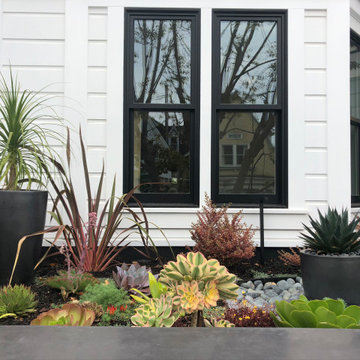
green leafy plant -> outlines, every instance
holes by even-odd
[[[88,309],[77,304],[64,304],[61,308],[55,309],[50,310],[39,315],[37,318],[32,321],[30,325],[55,326],[53,325],[62,326],[91,326],[95,319],[95,315],[94,311]]]
[[[132,323],[136,326],[147,327],[171,327],[178,318],[179,318],[180,314],[173,309],[173,301],[171,296],[167,295],[162,295],[158,298],[150,299],[150,301],[145,304],[140,305],[135,311],[135,315],[133,315],[131,319]]]
[[[136,262],[130,265],[123,263],[121,267],[116,266],[117,272],[113,272],[113,278],[117,286],[126,290],[136,289],[147,295],[150,294],[149,283],[149,278],[148,273],[151,272],[151,268],[147,268],[146,266],[141,266]]]
[[[153,274],[149,272],[148,274],[149,284],[149,288],[152,298],[160,298],[160,296],[169,292],[170,291],[168,287],[157,280]],[[144,304],[150,301],[150,298],[147,296],[142,292],[134,288],[130,289],[136,293],[140,295],[141,297],[134,295],[130,295],[134,300],[140,303]]]
[[[103,272],[129,244],[128,239],[130,235],[135,234],[141,239],[144,251],[137,249],[146,258],[162,261],[156,247],[149,234],[149,223],[142,204],[133,196],[138,186],[119,198],[115,196],[116,188],[116,180],[114,176],[111,196],[100,209],[100,205],[105,171],[103,166],[95,194],[95,198],[91,189],[85,147],[80,130],[80,140],[84,178],[88,201],[87,206],[88,217],[84,220],[79,210],[78,202],[75,192],[70,171],[71,152],[70,145],[70,136],[68,130],[67,143],[67,170],[58,162],[54,162],[61,178],[61,187],[50,177],[51,182],[56,194],[52,215],[59,224],[66,225],[65,240],[71,255],[71,265],[74,269],[89,272]],[[129,207],[128,203],[132,198],[140,211],[140,216],[136,211]],[[125,221],[132,224],[121,229]],[[67,220],[60,214],[64,211]]]
[[[1,288],[0,293],[0,315],[11,314],[12,317],[14,314],[18,316],[24,316],[35,311],[35,308],[37,304],[37,301],[35,301],[35,295],[30,288],[23,285],[16,285],[12,286],[5,286]]]
[[[246,225],[242,220],[241,212],[235,214],[230,218],[227,212],[229,205],[218,210],[206,193],[205,204],[202,211],[198,213],[198,221],[192,224],[191,232],[191,237],[196,243],[194,250],[199,251],[207,257],[219,260],[222,264],[231,265],[242,259],[248,259],[254,256],[255,247],[252,241],[254,234],[254,230]]]
[[[60,290],[62,295],[65,300],[70,293],[76,293],[83,292],[88,285],[98,284],[99,280],[89,273],[85,273],[77,272],[74,270],[70,270],[69,272],[64,270],[60,270],[57,275],[43,279],[43,283],[50,287]]]
[[[318,253],[325,254],[338,253],[340,254],[354,252],[360,250],[360,231],[357,227],[360,221],[360,218],[354,218],[350,223],[347,209],[340,213],[335,209],[331,209],[329,206],[327,213],[323,216],[318,209],[319,220],[316,220],[309,216],[310,224],[313,229],[303,224],[307,233],[302,233],[300,237],[304,240],[306,247]]]
[[[86,288],[84,293],[80,296],[80,303],[88,301],[88,302],[95,303],[102,306],[105,313],[110,305],[120,309],[121,306],[130,305],[131,301],[128,295],[126,290],[122,289],[118,289],[113,281],[104,280],[106,281],[100,284],[88,285]]]
[[[98,325],[105,326],[114,325],[131,326],[131,322],[130,320],[131,318],[134,314],[134,307],[130,304],[126,304],[128,305],[121,305],[120,307],[116,307],[112,305],[109,305],[106,310],[103,314],[100,321]]]
[[[276,315],[272,311],[270,314],[274,322],[277,327],[319,328],[337,328],[360,329],[360,306],[352,305],[347,307],[344,301],[340,299],[336,300],[328,298],[324,298],[323,300],[313,300],[309,301],[305,296],[300,296],[299,300],[294,300],[289,303],[285,301],[276,301]]]
[[[49,139],[54,138],[61,142],[61,136],[53,129],[48,128],[43,124],[39,124],[38,120],[52,118],[58,119],[54,111],[49,105],[49,97],[40,92],[36,92],[21,89],[19,81],[13,74],[10,67],[10,79],[8,83],[2,73],[0,77],[0,177],[0,181],[6,190],[16,190],[22,187],[26,183],[26,188],[30,189],[33,183],[40,185],[44,185],[47,178],[47,171],[56,153],[53,148],[49,145]]]

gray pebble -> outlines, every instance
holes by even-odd
[[[246,297],[245,295],[245,301],[246,299],[249,303],[253,304],[254,302],[254,300],[251,296],[247,295]]]
[[[288,292],[292,295],[296,295],[298,293],[297,288],[293,287],[289,288]]]
[[[260,291],[249,289],[247,293],[247,295],[251,296],[252,298],[256,298],[260,296],[262,296],[260,295],[264,292],[261,290]]]
[[[274,290],[270,289],[268,289],[264,291],[264,294],[269,298],[275,297],[278,296],[278,292],[277,294]]]
[[[259,286],[261,284],[262,286],[262,281],[260,280],[255,280],[254,283],[255,287]]]
[[[285,290],[281,293],[281,298],[282,296],[283,300],[287,300],[286,301],[290,299],[291,295],[289,291]]]
[[[269,301],[270,304],[275,304],[276,301],[280,301],[284,300],[279,296],[275,296],[277,297],[272,297]]]
[[[289,289],[290,286],[288,282],[284,280],[280,280],[277,284],[277,285],[282,291],[285,290]]]
[[[274,290],[277,294],[281,294],[282,291],[286,289],[284,289],[279,287],[280,286],[275,285],[273,288],[273,292]]]
[[[297,278],[296,276],[296,281],[301,284],[303,283],[302,278],[298,276]]]
[[[302,284],[298,283],[294,284],[293,288],[298,289],[303,289],[303,288]]]
[[[264,286],[264,290],[268,289],[272,289],[276,284],[273,282],[266,282]]]
[[[264,286],[262,283],[256,286],[256,290],[263,290]]]
[[[289,285],[294,285],[295,284],[295,280],[291,278],[289,278],[286,280]]]
[[[248,282],[244,283],[241,284],[241,287],[248,289],[255,289],[255,286],[253,282],[249,280]]]

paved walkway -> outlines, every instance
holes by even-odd
[[[218,329],[199,329],[177,328],[165,329],[92,327],[88,328],[60,327],[0,326],[0,360],[7,360],[81,360],[116,360],[120,359],[131,360],[145,360],[149,359],[166,360],[210,360],[214,359],[227,360],[231,359],[262,360],[336,360],[360,360],[360,330],[308,329],[268,329],[252,328]]]

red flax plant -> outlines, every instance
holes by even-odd
[[[52,216],[58,223],[66,225],[66,231],[64,235],[66,245],[70,253],[71,266],[77,271],[84,272],[103,272],[129,244],[128,237],[135,233],[140,235],[144,247],[144,251],[137,250],[145,257],[152,259],[159,254],[149,235],[149,224],[142,205],[133,195],[137,188],[133,189],[119,198],[115,197],[115,176],[113,183],[111,196],[100,209],[100,203],[104,177],[104,165],[94,197],[90,185],[90,180],[84,143],[80,132],[80,142],[84,177],[87,194],[88,213],[86,221],[81,216],[70,172],[70,161],[71,155],[69,130],[68,132],[66,150],[67,172],[59,162],[53,162],[60,175],[60,188],[51,176],[49,177],[56,194]],[[127,205],[132,197],[140,211],[140,216]],[[130,220],[133,224],[116,232],[121,226],[123,222]],[[61,215],[60,206],[64,210],[66,217],[66,222]],[[150,240],[152,247],[148,245]]]
[[[198,221],[192,224],[192,228],[190,231],[192,240],[196,243],[193,251],[199,251],[204,254],[207,258],[213,258],[217,259],[222,263],[226,265],[231,265],[242,259],[251,259],[254,255],[255,247],[252,241],[254,234],[254,230],[246,225],[242,220],[241,211],[235,214],[230,219],[227,213],[229,205],[217,209],[207,194],[205,194],[205,203],[202,212],[198,212]]]

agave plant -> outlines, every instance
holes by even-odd
[[[1,73],[0,78],[0,181],[6,190],[17,190],[27,183],[27,189],[30,189],[33,183],[40,185],[44,185],[47,177],[47,172],[43,169],[49,167],[56,153],[49,145],[49,139],[54,138],[61,142],[61,138],[60,134],[46,126],[39,124],[38,120],[48,118],[58,119],[54,110],[49,105],[49,97],[38,92],[22,89],[18,80],[13,74],[10,67],[10,79],[8,83]]]
[[[143,294],[148,295],[150,294],[149,281],[149,277],[148,273],[151,272],[151,269],[145,266],[141,266],[139,263],[135,262],[129,266],[123,262],[122,267],[116,266],[117,272],[113,272],[113,278],[118,287],[129,291],[133,289],[140,290]]]
[[[360,221],[360,218],[354,218],[350,223],[347,209],[340,213],[335,209],[331,209],[329,206],[327,213],[323,216],[318,209],[319,220],[316,220],[309,216],[311,227],[304,225],[304,227],[308,234],[303,233],[299,236],[305,241],[305,246],[314,251],[321,254],[329,254],[336,253],[340,254],[354,252],[360,250],[360,231],[357,227]]]
[[[281,327],[317,328],[337,328],[360,329],[360,306],[353,305],[346,307],[345,302],[340,299],[336,300],[328,298],[324,298],[323,300],[313,300],[309,301],[305,296],[300,296],[299,300],[294,300],[289,303],[285,301],[276,301],[276,314],[269,312],[276,326]]]
[[[64,304],[61,308],[53,309],[47,312],[42,313],[35,319],[29,325],[36,325],[51,326],[55,325],[66,326],[91,326],[95,319],[95,312],[77,304]]]
[[[142,305],[135,310],[135,315],[133,315],[131,319],[132,323],[136,326],[147,327],[171,327],[178,318],[181,315],[173,310],[172,296],[162,295],[158,298],[152,299],[147,303]]]

